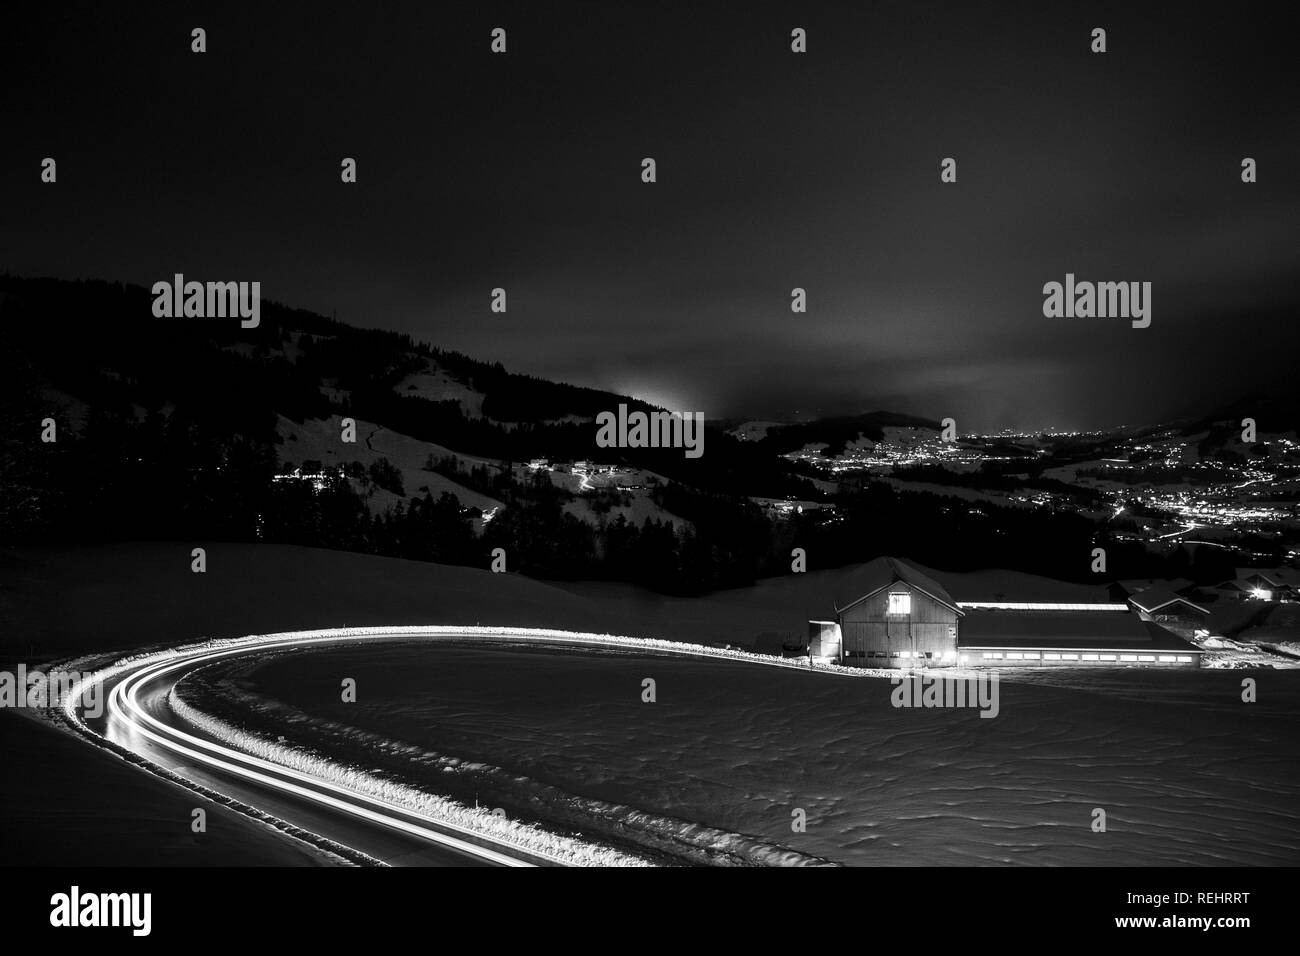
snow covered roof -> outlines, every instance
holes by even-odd
[[[1003,569],[987,569],[960,573],[935,571],[931,574],[958,603],[997,603],[1001,602],[1093,604],[1110,602],[1111,598],[1104,584],[1081,584],[1028,573]]]
[[[1128,600],[1137,608],[1148,613],[1153,613],[1172,604],[1180,603],[1192,609],[1208,615],[1209,611],[1167,588],[1161,587],[1152,587],[1132,595]]]
[[[1242,579],[1235,579],[1237,580],[1226,581],[1216,586],[1216,590],[1229,590],[1250,591],[1254,588],[1251,582]]]
[[[944,587],[932,578],[911,566],[891,557],[881,557],[862,565],[843,579],[836,589],[834,598],[837,611],[842,611],[887,587],[900,581],[920,591],[959,614],[963,613]]]

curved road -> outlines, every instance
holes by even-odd
[[[324,779],[239,751],[181,718],[170,705],[170,690],[191,670],[222,658],[323,644],[471,638],[624,648],[691,656],[735,658],[766,665],[806,669],[797,662],[696,645],[560,631],[510,628],[450,627],[385,627],[284,633],[171,649],[141,656],[90,675],[87,680],[103,680],[104,715],[87,718],[78,689],[63,706],[66,715],[83,728],[201,786],[234,799],[300,829],[392,865],[487,865],[510,866],[566,865],[566,860],[400,806]]]

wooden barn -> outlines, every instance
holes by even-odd
[[[957,663],[957,622],[963,612],[939,583],[915,569],[892,558],[882,557],[868,563],[844,581],[835,596],[836,620],[839,625],[842,664],[883,668],[907,668],[919,666],[950,666]]]

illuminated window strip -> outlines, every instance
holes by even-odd
[[[957,602],[958,607],[978,609],[996,609],[1037,611],[1041,610],[1082,611],[1128,611],[1128,604],[1064,603],[1025,603],[1003,602]]]

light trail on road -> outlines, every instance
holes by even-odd
[[[729,659],[752,664],[869,677],[863,670],[826,666],[811,667],[804,661],[770,657],[733,649],[613,635],[541,629],[491,627],[409,626],[403,627],[346,628],[281,633],[215,641],[145,653],[86,675],[63,702],[66,717],[89,735],[115,743],[159,767],[157,749],[184,760],[242,788],[252,787],[255,794],[273,791],[288,799],[290,811],[313,807],[354,821],[344,832],[366,838],[368,827],[383,828],[457,857],[497,866],[575,865],[573,859],[535,845],[525,846],[498,833],[463,825],[238,749],[213,739],[205,739],[177,725],[187,722],[170,703],[170,692],[187,673],[218,660],[244,655],[308,648],[321,645],[420,640],[481,640],[486,643],[519,642],[640,651],[680,656]],[[81,706],[88,685],[101,680],[109,690],[102,732],[86,722]],[[254,805],[253,809],[312,836],[370,854],[361,846],[323,834]],[[171,770],[200,787],[215,789],[208,780],[198,780],[191,766]]]

